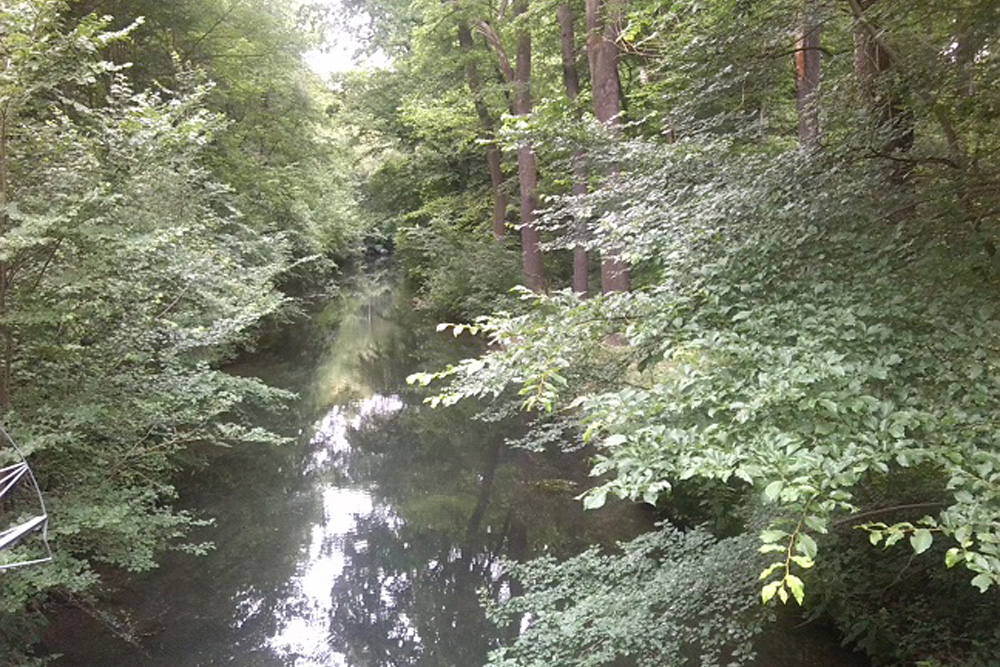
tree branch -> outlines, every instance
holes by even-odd
[[[192,45],[187,49],[183,55],[182,60],[187,60],[195,52],[202,42],[208,38],[215,30],[219,28],[226,19],[235,11],[238,6],[242,4],[244,0],[234,0],[227,9],[209,28],[209,29],[196,39]]]
[[[503,74],[508,84],[513,83],[515,79],[515,72],[506,53],[499,35],[493,27],[487,21],[479,21],[476,25],[478,29],[485,37],[496,53]]]
[[[858,522],[859,520],[867,518],[897,511],[920,509],[932,509],[945,506],[949,503],[943,502],[926,502],[920,503],[906,504],[880,508],[848,516],[838,520],[831,522],[831,527],[836,528],[845,525]]]

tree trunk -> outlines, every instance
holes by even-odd
[[[463,19],[458,26],[459,45],[466,58],[465,68],[468,86],[472,94],[475,107],[486,138],[486,158],[491,180],[491,187],[494,201],[493,228],[494,237],[499,240],[506,236],[506,218],[507,196],[503,188],[502,158],[500,149],[496,141],[496,124],[482,95],[482,81],[472,57],[474,45],[472,33],[468,23]]]
[[[806,0],[803,4],[802,31],[797,44],[796,59],[797,104],[799,119],[799,143],[804,150],[813,150],[818,147],[820,134],[819,109],[817,94],[820,82],[821,66],[821,27],[815,19],[815,0]]]
[[[13,334],[7,321],[9,305],[9,267],[7,262],[0,262],[0,340],[2,344],[3,361],[0,365],[0,410],[5,413],[10,410],[11,404],[12,363],[13,349]],[[0,110],[0,235],[7,234],[9,225],[9,218],[7,208],[10,202],[9,183],[8,146],[9,135],[8,128],[10,112],[9,101]]]
[[[619,50],[617,44],[617,20],[608,15],[608,4],[606,0],[586,0],[586,14],[588,30],[588,57],[590,62],[594,109],[597,120],[612,128],[616,128],[619,123],[621,87],[618,72]],[[620,249],[608,248],[602,263],[602,289],[604,293],[629,291],[630,287],[629,266],[620,258]],[[613,176],[618,172],[615,168]]]
[[[527,286],[535,292],[544,291],[545,283],[543,258],[540,246],[540,235],[535,223],[538,200],[538,179],[536,157],[532,146],[528,143],[522,143],[518,149],[518,169],[521,198],[521,232],[523,251],[523,269]],[[531,84],[531,54],[532,49],[530,28],[522,26],[518,35],[516,70],[514,78],[514,110],[516,115],[526,116],[532,113]],[[521,6],[515,15],[521,14],[526,8],[526,4]]]
[[[571,8],[568,2],[562,2],[558,8],[558,18],[561,30],[561,50],[564,86],[569,100],[574,103],[579,95],[580,87],[576,56],[574,22]],[[574,231],[577,238],[577,243],[574,248],[573,263],[573,291],[582,297],[589,296],[589,282],[590,260],[586,245],[586,223],[582,220],[577,220]],[[587,172],[584,153],[578,150],[574,155],[573,163],[574,175],[573,194],[579,196],[587,193]]]
[[[879,134],[875,147],[876,151],[888,155],[909,151],[914,145],[914,118],[899,89],[900,81],[891,81],[890,75],[895,66],[892,55],[873,31],[871,26],[862,22],[863,17],[859,17],[854,30],[854,64],[862,95],[872,114],[874,128]],[[913,168],[906,162],[896,162],[889,171],[889,180],[898,184],[906,181]],[[859,0],[855,6],[862,12],[877,0]]]

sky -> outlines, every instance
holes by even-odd
[[[355,47],[342,43],[339,39],[336,48],[327,50],[314,49],[303,54],[304,60],[313,71],[324,77],[330,74],[348,71],[357,67],[351,56]]]
[[[360,60],[354,57],[360,45],[356,35],[362,32],[367,17],[359,14],[353,22],[358,28],[349,32],[337,29],[331,25],[327,37],[330,44],[327,48],[311,50],[305,53],[303,57],[311,69],[321,76],[325,77],[333,73],[339,73],[362,68],[380,68],[389,66],[389,59],[383,54],[377,53],[372,56],[363,56]],[[331,6],[335,6],[339,0],[321,0]]]
[[[325,77],[333,73],[339,73],[359,69],[370,69],[387,68],[390,64],[390,59],[380,52],[370,56],[366,56],[359,60],[352,58],[356,46],[346,46],[339,43],[336,49],[328,50],[312,50],[305,53],[303,57],[308,66],[320,76]]]

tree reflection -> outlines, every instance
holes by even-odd
[[[501,557],[525,558],[545,550],[568,555],[591,543],[628,537],[627,520],[609,508],[585,517],[574,497],[588,480],[581,460],[510,449],[504,440],[524,430],[519,421],[485,422],[474,418],[480,407],[466,404],[445,410],[428,409],[419,390],[405,386],[404,377],[420,368],[438,367],[472,353],[476,342],[433,333],[433,326],[412,313],[409,297],[379,276],[354,288],[302,328],[274,342],[274,349],[237,368],[243,374],[261,376],[302,395],[292,410],[271,416],[278,431],[303,435],[303,445],[274,448],[244,447],[205,453],[212,465],[195,479],[178,481],[190,506],[218,519],[202,535],[219,546],[203,560],[174,555],[163,570],[137,580],[123,593],[146,651],[84,637],[91,629],[65,639],[78,660],[65,659],[66,664],[171,667],[218,664],[375,667],[390,666],[477,667],[502,631],[489,624],[479,603],[481,590],[493,597],[518,591],[501,573]]]
[[[482,489],[491,487],[499,462],[497,437],[470,427],[463,436],[476,437],[487,446],[472,446],[474,439],[457,449],[453,446],[460,435],[451,423],[448,438],[430,425],[422,408],[412,405],[404,412],[359,429],[352,436],[352,449],[346,469],[352,482],[370,488],[385,508],[357,521],[357,539],[345,550],[346,568],[333,587],[331,637],[338,650],[349,656],[349,664],[362,666],[417,665],[482,665],[494,631],[479,605],[479,590],[499,587],[498,556],[484,546],[495,529],[496,510],[490,513],[488,492],[484,501]]]
[[[345,570],[333,585],[330,635],[334,650],[348,656],[348,664],[366,667],[481,665],[502,631],[488,622],[480,603],[481,592],[495,598],[517,590],[503,575],[500,565],[502,557],[524,558],[541,550],[572,553],[603,532],[606,539],[625,538],[629,523],[646,525],[641,517],[610,513],[616,528],[583,519],[572,478],[585,475],[579,461],[509,450],[503,437],[520,427],[517,423],[488,423],[474,419],[476,406],[461,406],[452,410],[432,410],[422,405],[418,392],[403,395],[408,407],[394,414],[373,416],[348,434],[351,446],[342,462],[341,480],[371,493],[380,509],[357,520],[355,538],[345,547]],[[563,485],[546,484],[557,478]]]
[[[331,617],[331,638],[336,649],[349,657],[349,664],[368,667],[414,665],[472,665],[483,664],[492,630],[479,607],[477,591],[481,586],[491,584],[494,577],[494,557],[488,554],[463,554],[439,534],[415,532],[404,526],[397,526],[389,516],[376,513],[358,522],[359,535],[364,535],[363,548],[351,548],[345,554],[348,566],[333,588],[334,607]]]

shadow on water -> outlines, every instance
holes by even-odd
[[[588,545],[628,538],[649,527],[648,518],[638,507],[622,505],[585,515],[573,497],[587,476],[579,460],[513,451],[503,445],[505,436],[520,430],[520,424],[474,421],[475,405],[435,411],[423,405],[421,392],[405,385],[405,377],[416,370],[437,367],[473,352],[466,342],[435,334],[433,324],[412,310],[409,297],[386,270],[361,276],[323,309],[275,334],[265,349],[233,370],[298,392],[300,399],[271,425],[280,432],[298,435],[294,443],[283,447],[241,447],[211,453],[211,465],[179,483],[186,506],[217,521],[196,538],[214,541],[217,548],[202,558],[173,553],[158,570],[130,579],[107,604],[126,620],[127,642],[79,611],[64,610],[47,636],[46,649],[64,656],[55,663],[67,667],[209,667],[287,667],[381,666],[474,667],[481,665],[498,632],[486,620],[479,604],[479,592],[511,593],[498,568],[501,556],[525,556],[543,549],[568,555]],[[761,662],[766,667],[848,665],[804,656],[805,662]],[[778,643],[775,654],[790,654]]]

